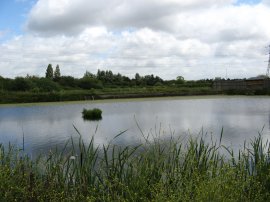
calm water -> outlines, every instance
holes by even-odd
[[[238,147],[243,144],[244,140],[248,141],[255,136],[263,129],[262,133],[265,138],[270,137],[270,128],[269,124],[270,110],[270,98],[266,97],[187,97],[183,98],[136,100],[97,102],[59,103],[55,104],[25,105],[10,106],[0,105],[0,142],[7,144],[9,142],[22,146],[23,133],[25,138],[25,147],[28,152],[37,153],[43,152],[56,145],[62,145],[71,137],[77,138],[78,136],[73,125],[80,131],[84,140],[89,141],[94,134],[96,144],[106,144],[122,131],[127,130],[124,134],[113,141],[118,144],[132,144],[139,141],[142,137],[139,127],[140,127],[144,134],[157,135],[164,137],[170,137],[172,134],[176,136],[198,135],[201,130],[219,138],[222,127],[224,128],[223,140],[223,144]],[[94,108],[95,106],[103,110],[103,119],[98,122],[83,121],[81,114],[82,108]],[[136,119],[139,126],[136,123]]]

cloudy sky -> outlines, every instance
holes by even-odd
[[[0,0],[0,75],[6,77],[26,76],[26,74],[44,76],[47,65],[51,63],[55,66],[59,63],[62,75],[71,75],[80,78],[86,70],[95,73],[99,69],[110,69],[115,73],[119,72],[132,78],[137,71],[141,75],[152,74],[158,75],[165,79],[173,79],[180,75],[187,79],[199,79],[221,77],[238,78],[245,78],[267,73],[268,47],[270,43],[270,0]]]

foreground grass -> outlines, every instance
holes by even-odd
[[[35,160],[31,160],[19,150],[12,146],[5,148],[0,145],[0,201],[267,201],[270,195],[270,168],[269,143],[264,144],[260,136],[251,142],[250,148],[246,147],[236,155],[233,151],[215,142],[208,143],[202,138],[190,139],[186,142],[179,140],[167,140],[155,139],[150,142],[146,140],[141,145],[133,146],[118,146],[110,144],[99,148],[94,148],[94,139],[87,145],[80,139],[77,144],[71,139],[63,150],[51,152],[46,156],[41,157]],[[225,157],[219,153],[221,149],[226,150],[229,155]]]

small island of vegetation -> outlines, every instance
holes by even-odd
[[[92,109],[88,109],[88,110],[84,108],[82,112],[83,118],[85,120],[101,120],[102,118],[102,111],[100,109],[96,108]]]

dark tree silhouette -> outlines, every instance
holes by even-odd
[[[51,64],[49,64],[46,70],[46,74],[45,77],[49,79],[53,79],[53,75],[54,77],[53,73],[53,69]]]
[[[58,63],[54,72],[54,79],[57,81],[60,79],[61,75],[59,66]]]

